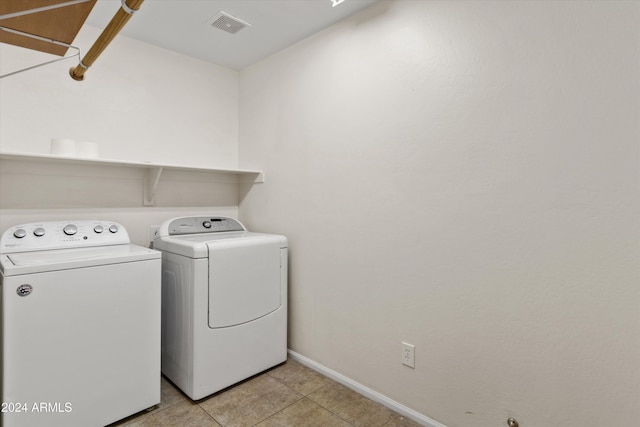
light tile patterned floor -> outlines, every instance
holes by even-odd
[[[296,361],[290,359],[283,364],[204,399],[194,402],[163,377],[161,403],[153,409],[133,416],[111,425],[111,427],[256,427],[377,427],[416,427],[418,424],[314,371]]]

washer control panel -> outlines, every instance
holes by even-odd
[[[236,231],[246,231],[246,228],[238,221],[232,218],[227,217],[213,216],[208,217],[187,217],[174,219],[164,224],[159,231],[159,235],[178,235],[204,233],[229,232]]]
[[[128,234],[122,225],[114,222],[85,220],[83,221],[64,221],[33,223],[18,225],[7,229],[0,239],[0,253],[9,253],[68,248],[76,248],[130,243]]]

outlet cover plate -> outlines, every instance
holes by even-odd
[[[415,346],[406,342],[402,342],[402,364],[410,367],[415,369]]]

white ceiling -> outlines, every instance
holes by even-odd
[[[346,0],[333,8],[331,0],[146,0],[118,34],[236,70],[240,70],[317,32],[374,3],[379,0]],[[99,0],[85,23],[100,28],[105,28],[120,6],[121,0]],[[211,26],[207,22],[221,10],[252,25],[232,34]]]

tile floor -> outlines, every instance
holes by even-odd
[[[348,427],[352,426],[373,427],[377,426],[392,427],[414,427],[418,424],[316,372],[294,360],[288,359],[285,363],[199,401],[192,401],[163,376],[161,403],[154,408],[117,422],[109,427],[248,427],[252,426],[267,427]]]

